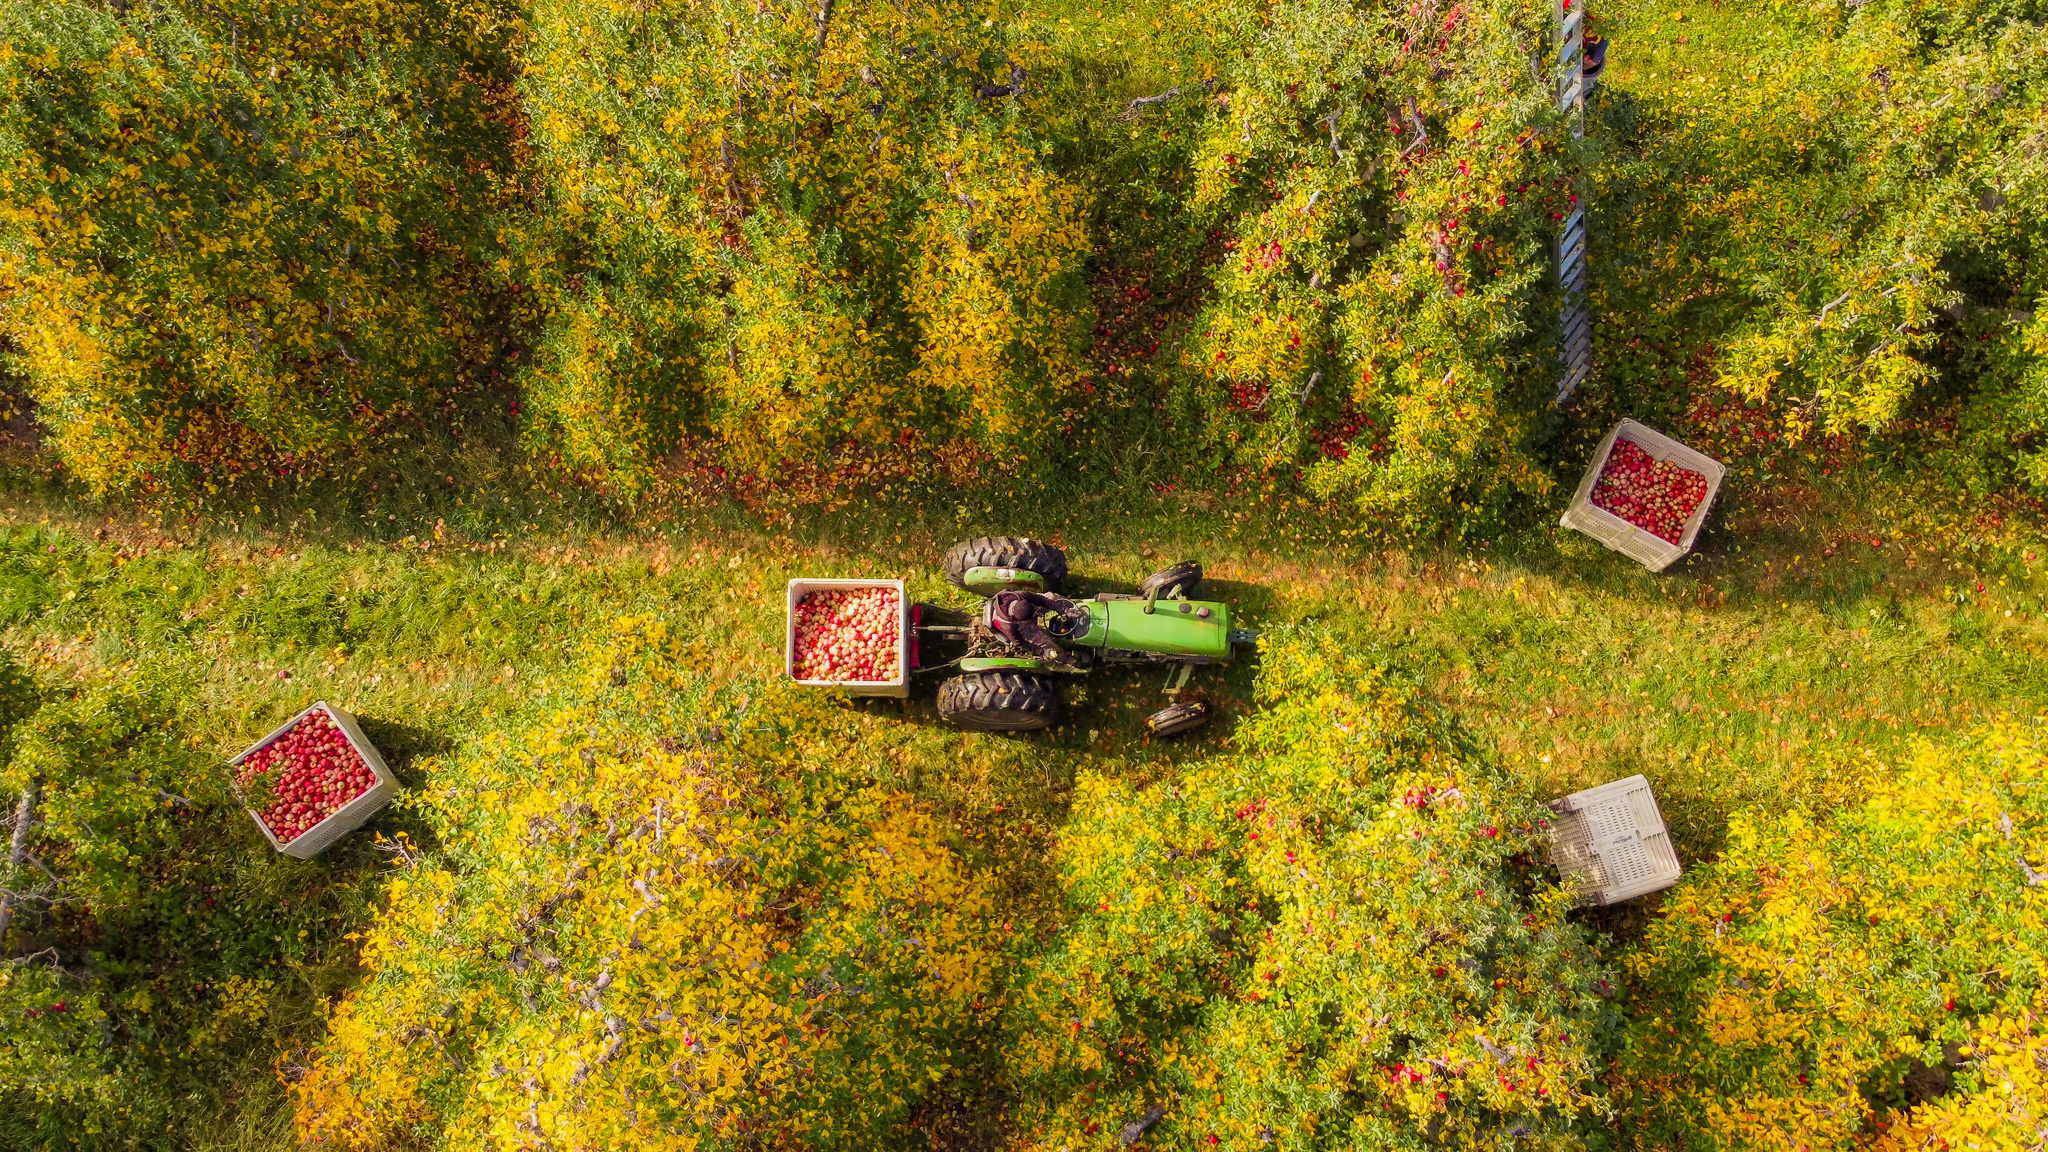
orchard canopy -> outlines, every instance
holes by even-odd
[[[1582,110],[1558,107],[1562,0],[0,0],[0,1148],[1236,1150],[2042,1150],[2048,1122],[2048,214],[2048,0],[1570,0],[1607,61]],[[900,577],[904,601],[969,607],[935,561],[954,540],[1020,533],[1074,553],[1076,596],[1119,591],[1186,557],[1257,642],[1181,691],[1127,665],[1032,689],[1044,731],[961,732],[933,696],[849,699],[793,683],[784,589],[812,579]],[[1595,444],[1629,416],[1726,466],[1682,562],[1649,574],[1557,525]],[[1652,779],[1686,875],[1650,899],[1582,908],[1549,861],[1548,799],[1641,772]],[[277,779],[243,789],[228,760],[317,699],[359,716],[402,790],[366,824],[301,860],[266,840],[364,796],[335,739],[277,745]],[[1668,536],[1708,481],[1638,459],[1609,475],[1636,524]],[[880,595],[821,634],[880,671],[895,602]],[[1563,398],[1561,312],[1590,315],[1591,372]],[[1209,728],[1153,740],[1162,695],[1208,706]],[[1564,222],[1583,214],[1585,295],[1559,290]]]
[[[549,706],[481,737],[437,772],[437,785],[417,801],[443,851],[425,859],[408,854],[365,945],[366,980],[336,1009],[322,1054],[295,1090],[304,1138],[372,1150],[424,1133],[455,1147],[681,1147],[719,1147],[744,1139],[865,1148],[905,1125],[921,1095],[970,1059],[969,1041],[991,1011],[1002,938],[987,880],[947,845],[942,826],[907,797],[861,778],[863,748],[825,750],[849,732],[829,708],[782,691],[751,714],[776,717],[761,731],[738,693],[719,693],[689,665],[690,649],[654,619],[625,620],[590,655],[587,673],[550,696]]]
[[[781,683],[719,682],[658,619],[631,618],[590,646],[582,673],[457,749],[414,801],[440,851],[401,850],[365,936],[365,977],[336,1005],[316,1058],[294,1089],[302,1137],[367,1149],[421,1137],[459,1147],[723,1147],[744,1137],[825,1147],[886,1147],[955,1106],[968,1079],[993,1085],[1019,1147],[1074,1148],[1144,1117],[1159,1147],[1578,1147],[1605,1131],[1702,1150],[1768,1147],[1787,1134],[1810,1148],[1897,1147],[2004,1131],[2047,1108],[2042,886],[2045,758],[2036,726],[2009,724],[1923,744],[1867,802],[1840,812],[1738,810],[1722,857],[1695,865],[1620,963],[1541,862],[1548,813],[1397,672],[1311,626],[1268,636],[1255,702],[1231,749],[1146,787],[1082,770],[1053,854],[1055,906],[1030,910],[917,795],[880,786],[868,766],[893,755],[887,730]]]
[[[406,1133],[433,1133],[456,1146],[719,1147],[744,1138],[826,1147],[877,1147],[1002,1051],[1031,1146],[1055,1149],[1127,1121],[1155,1100],[1185,1099],[1160,1132],[1190,1144],[1220,1132],[1240,1147],[1264,1129],[1307,1141],[1321,1128],[1354,1128],[1391,1147],[1424,1147],[1426,1132],[1492,1140],[1511,1129],[1560,1139],[1600,1109],[1591,1077],[1615,994],[1590,933],[1564,920],[1570,898],[1526,866],[1543,815],[1396,677],[1314,632],[1278,637],[1262,701],[1246,750],[1143,793],[1084,776],[1058,860],[1069,925],[1050,949],[1007,922],[995,877],[971,864],[914,796],[875,786],[864,767],[890,750],[842,710],[783,684],[716,685],[658,620],[623,620],[543,709],[481,737],[440,768],[420,806],[442,851],[395,874],[366,944],[367,979],[336,1008],[321,1056],[296,1089],[303,1135],[348,1147],[383,1148]]]
[[[1273,0],[1161,5],[1158,42],[1113,99],[1055,17],[998,3],[493,2],[142,4],[65,1],[0,8],[0,345],[6,369],[72,471],[96,489],[210,490],[262,476],[347,469],[431,425],[470,435],[510,425],[538,458],[616,491],[641,491],[682,457],[753,473],[895,451],[1007,470],[1061,467],[1089,438],[1157,442],[1195,472],[1246,467],[1292,476],[1398,533],[1482,523],[1543,503],[1571,471],[1543,449],[1558,427],[1557,227],[1576,202],[1589,208],[1597,344],[1589,395],[1639,405],[1669,387],[1673,357],[1765,408],[1782,435],[1877,434],[1933,404],[1962,422],[1953,460],[1983,488],[2044,482],[2041,281],[2043,27],[2026,3],[1782,3],[1758,19],[1697,24],[1683,47],[1599,86],[1577,141],[1554,106],[1554,13],[1544,0]],[[1660,30],[1644,0],[1622,0],[1590,15],[1624,61]],[[1139,273],[1177,285],[1144,333],[1121,333],[1116,285]]]
[[[312,466],[371,449],[406,418],[490,384],[511,313],[507,285],[493,279],[495,215],[519,204],[513,147],[522,121],[508,81],[517,15],[483,5],[394,2],[288,5],[232,0],[227,5],[12,4],[0,8],[0,307],[9,364],[70,469],[98,491],[221,483],[264,472]]]

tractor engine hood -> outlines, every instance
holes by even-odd
[[[1102,594],[1092,599],[1074,602],[1088,612],[1089,626],[1079,635],[1058,641],[1065,647],[1094,649],[1110,660],[1150,656],[1191,657],[1227,662],[1233,655],[1233,634],[1229,607],[1222,602],[1194,600],[1155,600],[1148,615],[1143,597]],[[993,627],[994,601],[986,602],[979,616],[983,624]]]
[[[1204,657],[1226,661],[1232,656],[1230,612],[1224,603],[1198,600],[1159,600],[1152,603],[1153,612],[1147,613],[1144,599],[1136,597],[1098,597],[1085,603],[1091,615],[1091,627],[1073,643],[1100,650],[1111,660],[1125,653]]]

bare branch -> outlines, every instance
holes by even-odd
[[[980,206],[978,201],[963,191],[954,188],[954,171],[948,166],[941,169],[941,173],[947,188],[952,191],[957,202],[971,211],[978,211]]]
[[[2014,857],[2020,868],[2029,887],[2038,887],[2048,884],[2048,874],[2041,873],[2032,868],[2022,852],[2015,852]],[[2008,813],[2000,812],[1999,826],[2009,843],[2014,840],[2014,826]]]
[[[27,852],[30,830],[35,821],[35,811],[40,789],[40,777],[31,777],[19,799],[13,821],[7,864],[7,876],[10,881],[18,871]],[[6,931],[14,910],[17,897],[12,891],[0,895],[0,941],[4,941]]]
[[[1122,1127],[1117,1138],[1119,1144],[1125,1146],[1134,1145],[1154,1125],[1164,1116],[1166,1110],[1165,1105],[1154,1103],[1145,1112]]]
[[[826,43],[834,7],[834,0],[825,0],[816,18],[816,36],[813,57],[822,51]]]
[[[1012,61],[1010,68],[1010,83],[1002,85],[979,85],[976,90],[977,100],[995,97],[1020,95],[1024,90],[1027,73],[1021,66]]]
[[[54,885],[61,884],[61,879],[42,861],[31,853],[23,853],[22,861],[45,875]]]
[[[1323,372],[1319,368],[1311,376],[1298,397],[1298,407],[1304,407],[1314,389],[1319,382]]]
[[[60,962],[60,957],[57,947],[51,946],[37,952],[18,957],[10,958],[0,962],[15,966],[24,966],[45,959],[53,970],[74,980],[83,981],[84,977],[64,967]]]
[[[1859,371],[1875,357],[1889,348],[1895,343],[1892,339],[1886,339],[1869,350],[1858,362],[1853,371]]]
[[[1817,330],[1824,324],[1829,313],[1836,307],[1847,301],[1852,296],[1852,291],[1845,291],[1842,295],[1822,307],[1814,325]]]
[[[394,839],[387,840],[380,836],[374,846],[378,850],[394,857],[404,866],[408,868],[416,867],[420,858],[419,854],[411,847],[409,839],[403,832]],[[553,821],[547,821],[551,826]]]
[[[1176,86],[1154,96],[1143,96],[1132,99],[1119,114],[1118,118],[1127,121],[1136,119],[1148,106],[1169,102],[1189,91],[1199,89],[1205,92],[1213,90],[1216,80],[1212,78],[1194,84],[1183,86]]]

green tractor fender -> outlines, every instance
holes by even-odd
[[[970,567],[963,573],[961,583],[966,590],[981,596],[991,597],[1002,591],[1017,590],[1044,591],[1048,590],[1048,581],[1040,573],[1021,568],[989,566]]]
[[[1078,670],[1071,667],[1063,667],[1041,658],[1033,657],[964,657],[958,663],[958,671],[963,674],[973,674],[1002,671],[1015,672],[1070,672]]]
[[[1185,600],[1155,601],[1133,597],[1100,597],[1087,602],[1092,621],[1086,633],[1072,641],[1077,645],[1097,649],[1110,659],[1141,658],[1191,659],[1195,662],[1226,661],[1233,656],[1233,641],[1239,639],[1239,631],[1232,628],[1229,606],[1220,602]]]

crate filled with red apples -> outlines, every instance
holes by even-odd
[[[1691,551],[1725,475],[1724,465],[1636,421],[1624,419],[1604,438],[1560,523],[1591,536],[1654,571],[1661,571]]]
[[[800,685],[836,688],[848,694],[903,697],[909,695],[909,673],[914,663],[911,615],[915,608],[907,603],[901,580],[843,579],[796,579],[789,581],[787,606],[786,673]]]
[[[398,794],[401,786],[351,714],[319,700],[231,761],[234,780],[260,830],[280,853],[308,860],[360,826]]]

